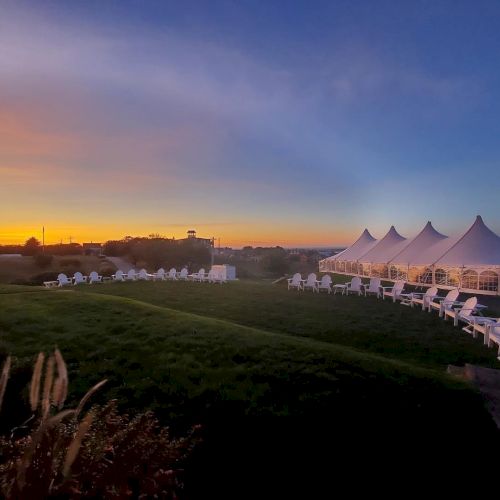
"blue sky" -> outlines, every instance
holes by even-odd
[[[154,232],[178,236],[192,226],[208,236],[220,237],[227,244],[329,245],[350,243],[365,226],[381,237],[392,223],[407,237],[416,234],[429,218],[445,234],[461,233],[480,213],[491,228],[500,234],[500,60],[500,2],[353,2],[240,2],[154,2],[150,1],[0,2],[0,108],[4,134],[0,135],[0,208],[6,217],[0,228],[0,243],[23,238],[43,223],[51,227],[54,239],[69,236],[96,239]]]

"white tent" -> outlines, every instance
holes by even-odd
[[[352,267],[350,263],[357,265],[358,258],[370,250],[378,241],[373,237],[367,229],[365,229],[357,240],[352,245],[342,252],[338,254],[321,261],[322,265],[320,270],[325,271],[336,271],[336,262],[340,263],[338,271],[345,272],[347,266],[349,269],[348,273],[353,271]],[[353,273],[357,274],[356,268]]]
[[[477,216],[475,222],[464,235],[460,238],[439,258],[433,263],[438,266],[458,266],[462,267],[500,265],[500,238],[484,224],[481,216]]]
[[[408,245],[408,240],[397,232],[394,226],[391,227],[385,236],[371,249],[360,257],[359,261],[363,263],[387,263],[404,248]]]
[[[457,237],[448,237],[436,231],[430,221],[414,239],[407,239],[400,235],[393,226],[383,238],[377,241],[366,229],[355,243],[336,256],[320,261],[320,271],[333,271],[346,274],[356,274],[368,276],[379,276],[389,280],[404,279],[411,283],[422,285],[436,284],[445,288],[458,287],[464,290],[478,293],[499,294],[500,256],[500,238],[484,224],[482,218],[478,216],[475,222],[464,235]]]
[[[442,255],[445,250],[450,244],[451,239],[435,230],[430,221],[429,221],[418,235],[400,252],[391,259],[390,263],[400,265],[423,265],[434,262],[436,255]]]

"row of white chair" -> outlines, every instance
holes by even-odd
[[[476,338],[479,332],[483,335],[485,345],[492,347],[495,343],[498,347],[498,356],[500,360],[500,318],[486,317],[479,315],[486,306],[478,303],[477,297],[470,297],[464,302],[457,301],[460,291],[456,289],[449,290],[445,297],[439,295],[438,287],[434,286],[429,288],[424,292],[413,292],[405,293],[404,289],[406,282],[398,279],[392,286],[381,287],[381,279],[376,277],[371,278],[369,283],[363,283],[360,277],[353,277],[349,283],[332,285],[332,281],[330,275],[324,275],[319,282],[315,273],[310,273],[306,280],[302,279],[300,273],[296,273],[292,278],[288,279],[288,289],[304,290],[310,289],[314,292],[324,291],[345,294],[354,293],[361,295],[373,294],[382,299],[388,298],[410,307],[420,306],[425,311],[437,310],[439,314],[445,320],[453,317],[454,327],[464,322],[463,330]]]
[[[218,283],[226,283],[226,279],[222,277],[219,273],[212,269],[207,274],[204,268],[202,268],[196,273],[188,274],[188,269],[184,268],[178,273],[175,268],[171,268],[167,273],[162,267],[152,274],[148,274],[146,270],[142,268],[137,274],[133,268],[127,273],[123,273],[123,271],[117,271],[112,277],[113,281],[127,281],[150,280],[156,281],[169,280],[175,280],[201,282]]]
[[[150,275],[144,268],[137,272],[132,268],[126,273],[119,270],[108,279],[99,274],[93,270],[87,277],[80,272],[76,272],[72,278],[63,273],[59,274],[56,281],[45,281],[44,284],[47,288],[57,287],[72,286],[83,284],[91,284],[102,283],[106,280],[117,282],[132,281],[145,281],[180,280],[200,282],[219,283],[221,284],[227,281],[215,271],[211,269],[207,274],[202,267],[198,273],[188,274],[188,269],[184,268],[178,273],[174,267],[167,272],[162,268]]]
[[[92,271],[88,276],[84,276],[81,272],[76,272],[73,277],[68,277],[65,273],[60,273],[55,281],[46,281],[43,283],[45,287],[49,288],[56,287],[61,287],[71,285],[76,285],[84,283],[93,284],[102,282],[103,277],[99,275],[96,271]]]

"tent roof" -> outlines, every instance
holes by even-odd
[[[435,230],[429,220],[420,233],[401,251],[391,259],[390,264],[417,265],[428,265],[433,262],[442,255],[453,244],[455,240],[447,237]]]
[[[369,233],[368,229],[365,229],[358,239],[350,246],[342,252],[330,258],[331,260],[350,261],[356,261],[362,255],[372,248],[378,241]]]
[[[396,255],[401,252],[410,241],[399,234],[393,226],[391,227],[385,236],[367,252],[360,256],[358,260],[365,263],[387,263]]]
[[[500,265],[500,237],[498,236],[485,225],[481,217],[477,216],[475,221],[466,233],[460,238],[456,239],[454,243],[447,249],[443,253],[440,257],[431,262],[438,266],[465,266]]]

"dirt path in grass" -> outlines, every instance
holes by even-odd
[[[471,382],[481,393],[486,403],[486,406],[500,430],[500,370],[475,366],[467,363],[464,367],[448,367],[448,372]]]
[[[120,257],[107,257],[108,262],[109,261],[116,266],[118,270],[120,270],[124,272],[128,272],[133,266],[131,263]]]

